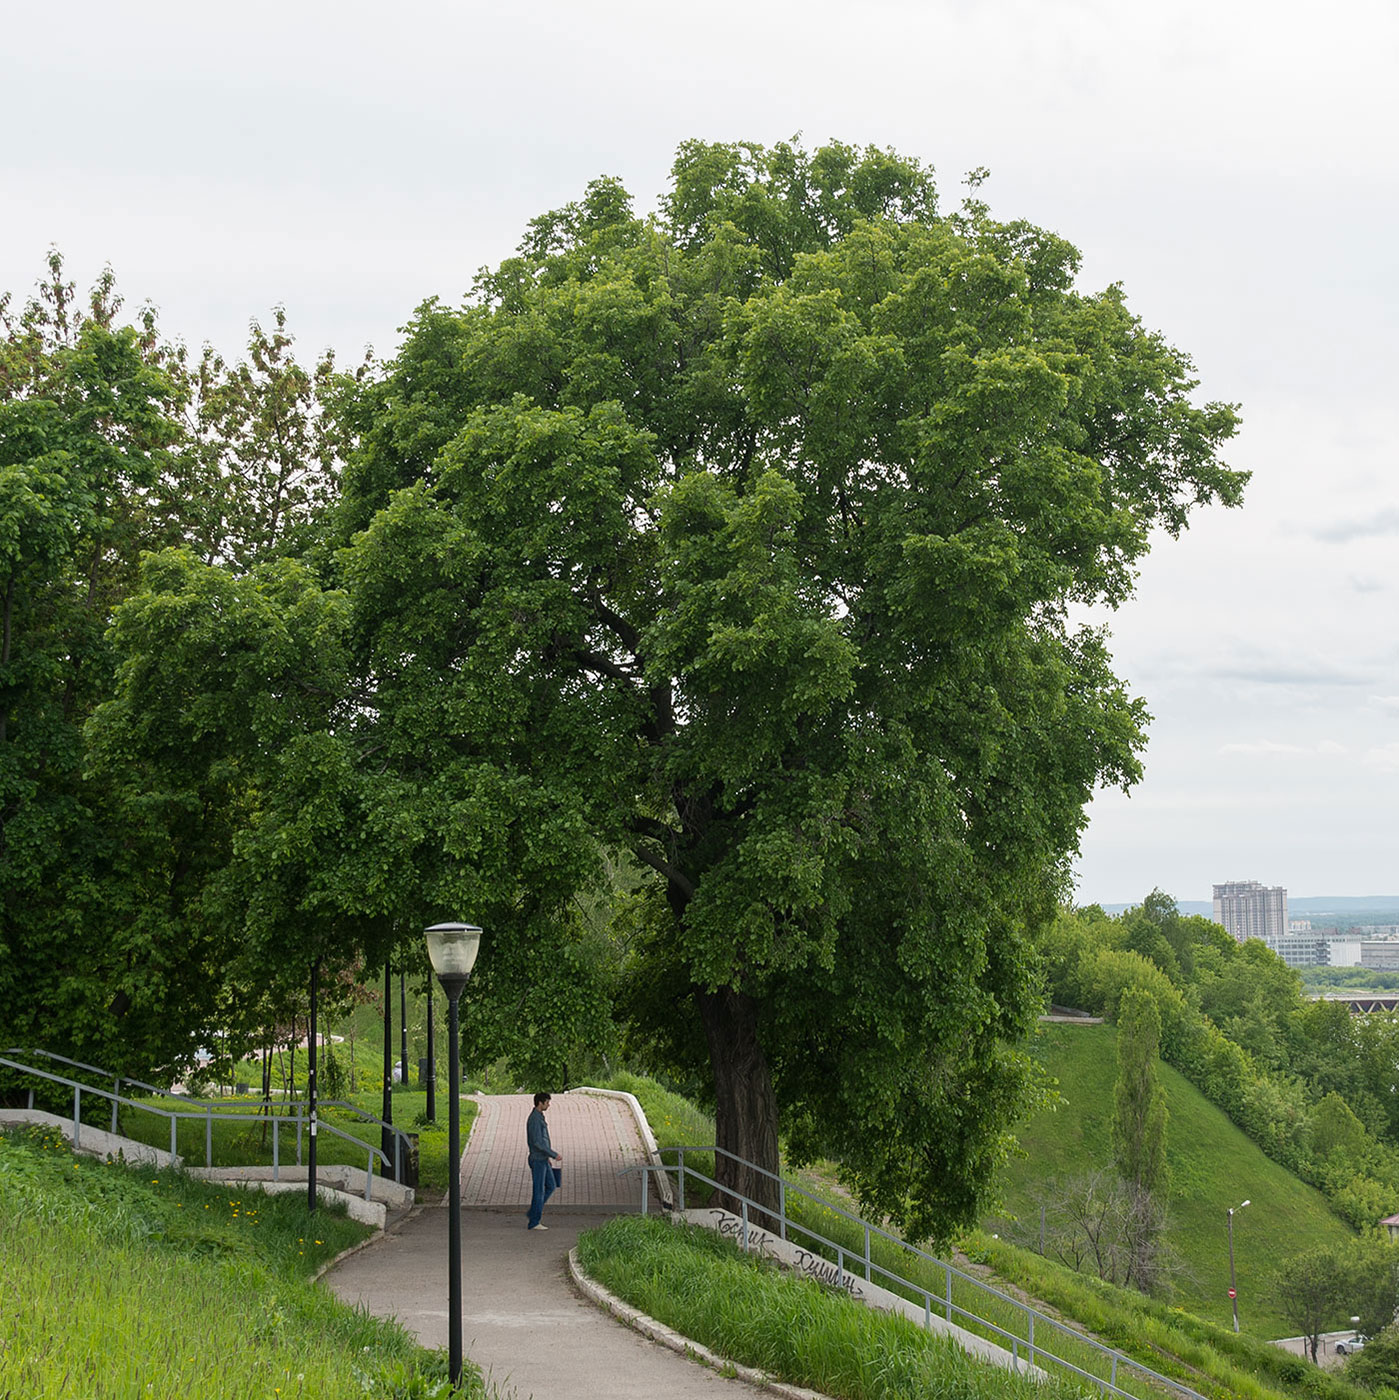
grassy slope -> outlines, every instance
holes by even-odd
[[[43,1398],[80,1395],[98,1400],[179,1400],[198,1395],[230,1400],[350,1395],[408,1400],[446,1395],[444,1358],[419,1349],[401,1327],[345,1306],[308,1279],[315,1269],[368,1231],[331,1210],[309,1218],[299,1197],[266,1195],[197,1183],[177,1172],[132,1168],[74,1157],[56,1133],[40,1131],[0,1137],[0,1327],[0,1395]]]
[[[1199,1316],[1229,1326],[1227,1211],[1249,1198],[1253,1204],[1233,1219],[1241,1327],[1263,1336],[1285,1335],[1288,1327],[1267,1299],[1266,1280],[1286,1259],[1314,1245],[1349,1238],[1353,1232],[1331,1212],[1321,1195],[1269,1159],[1226,1117],[1171,1068],[1160,1069],[1169,1111],[1167,1154],[1171,1173],[1169,1239],[1182,1269],[1175,1281],[1176,1301]],[[1111,1165],[1110,1135],[1116,1067],[1115,1027],[1045,1025],[1035,1047],[1046,1069],[1058,1082],[1064,1104],[1027,1122],[1020,1135],[1025,1154],[1004,1170],[1001,1186],[1005,1209],[986,1226],[1021,1242],[1034,1242],[1038,1233],[1040,1184],[1051,1178],[1068,1178]]]

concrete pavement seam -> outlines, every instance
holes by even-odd
[[[684,1336],[626,1303],[581,1271],[576,1248],[569,1251],[568,1262],[573,1281],[586,1298],[625,1324],[672,1350],[724,1375],[730,1375],[786,1400],[829,1400],[822,1393],[787,1383],[759,1370],[739,1364]]]

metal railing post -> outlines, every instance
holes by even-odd
[[[779,1232],[781,1240],[786,1241],[787,1236],[786,1187],[785,1179],[779,1178]]]
[[[302,1114],[300,1104],[296,1104],[296,1163],[298,1166],[302,1165]]]
[[[952,1317],[952,1286],[951,1269],[949,1265],[944,1264],[945,1277],[946,1283],[946,1296],[945,1317],[949,1322]]]
[[[867,1282],[872,1282],[872,1275],[871,1268],[872,1264],[871,1255],[870,1230],[869,1226],[866,1222],[864,1229],[864,1251],[865,1275]]]
[[[178,1121],[175,1113],[170,1113],[170,1154],[172,1158],[178,1156],[177,1145],[177,1125]]]
[[[112,1100],[110,1131],[115,1136],[118,1131],[118,1100],[120,1093],[121,1078],[117,1077],[114,1082],[114,1095]]]
[[[683,1214],[685,1210],[685,1173],[684,1150],[682,1146],[678,1152],[678,1202],[679,1210]]]
[[[1027,1308],[1028,1337],[1029,1361],[1033,1363],[1036,1353],[1034,1334],[1034,1325],[1035,1321],[1034,1312]]]
[[[837,1287],[841,1288],[845,1288],[845,1275],[844,1260],[845,1252],[842,1246],[837,1245]]]
[[[35,1102],[35,1092],[33,1088],[30,1088],[28,1092],[28,1102],[27,1106],[29,1110],[33,1111]]]
[[[75,1084],[74,1089],[74,1127],[72,1140],[75,1150],[79,1144],[81,1121],[80,1117],[81,1109],[81,1087]]]
[[[273,1181],[279,1180],[279,1137],[280,1115],[274,1115],[272,1120],[273,1132],[272,1154],[273,1158]]]
[[[641,1171],[641,1212],[644,1217],[649,1213],[649,1194],[648,1190],[649,1176],[649,1172],[644,1166]]]
[[[212,1168],[212,1107],[206,1107],[206,1168]]]
[[[365,1196],[366,1201],[371,1200],[374,1158],[373,1149],[371,1148],[368,1154],[367,1162]]]
[[[749,1231],[748,1204],[746,1198],[740,1199],[742,1225],[741,1230],[742,1249],[747,1252],[749,1248]]]

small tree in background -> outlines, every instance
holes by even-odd
[[[1348,1318],[1354,1287],[1355,1271],[1343,1248],[1327,1244],[1307,1251],[1294,1257],[1275,1274],[1272,1285],[1273,1299],[1289,1325],[1303,1338],[1305,1347],[1313,1362],[1317,1362],[1320,1334]]]
[[[1156,1257],[1165,1222],[1164,1195],[1168,1176],[1165,1149],[1168,1112],[1157,1071],[1162,1019],[1154,997],[1142,988],[1132,987],[1125,992],[1120,1005],[1117,1049],[1119,1066],[1112,1133],[1114,1159],[1126,1191],[1126,1213],[1123,1226],[1126,1255],[1124,1281],[1148,1291],[1156,1278]]]

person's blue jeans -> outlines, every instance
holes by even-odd
[[[548,1159],[529,1162],[532,1181],[532,1198],[527,1223],[529,1228],[533,1228],[541,1222],[544,1205],[555,1189],[552,1165]]]

